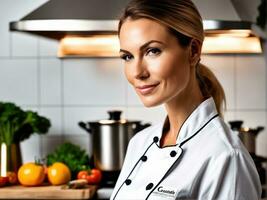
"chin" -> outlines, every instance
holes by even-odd
[[[148,108],[158,106],[162,104],[162,102],[160,101],[153,100],[153,101],[145,99],[140,98],[144,106]]]

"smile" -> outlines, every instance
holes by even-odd
[[[139,86],[135,88],[139,91],[140,94],[145,95],[151,94],[154,90],[159,84],[158,82],[157,84],[149,85]]]

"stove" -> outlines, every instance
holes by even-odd
[[[100,184],[100,187],[110,188],[114,188],[117,180],[119,176],[120,172],[121,171],[102,171],[102,180]]]
[[[113,191],[114,188],[117,180],[120,173],[120,171],[116,171],[108,172],[103,171],[102,174],[102,180],[99,186],[99,188],[96,193],[96,198],[94,199],[101,200],[109,200]]]

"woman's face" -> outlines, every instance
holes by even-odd
[[[127,19],[123,24],[121,28],[119,37],[121,50],[120,51],[120,57],[124,60],[126,76],[129,82],[134,88],[136,92],[145,106],[148,107],[159,105],[177,99],[183,92],[189,82],[190,76],[189,48],[181,47],[176,38],[171,34],[169,32],[166,27],[160,24],[155,21],[144,18],[136,20]]]

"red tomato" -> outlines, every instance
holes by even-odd
[[[0,175],[0,187],[1,187],[5,186],[8,182],[8,177],[1,177]]]
[[[88,175],[88,171],[84,170],[83,170],[79,172],[77,176],[77,179],[86,179]]]
[[[7,172],[8,182],[11,184],[16,184],[18,179],[17,178],[17,174],[14,172]]]
[[[78,179],[83,179],[88,180],[86,181],[90,184],[97,184],[101,181],[102,175],[101,171],[97,169],[92,169],[88,171],[84,170],[79,172],[77,176]]]

